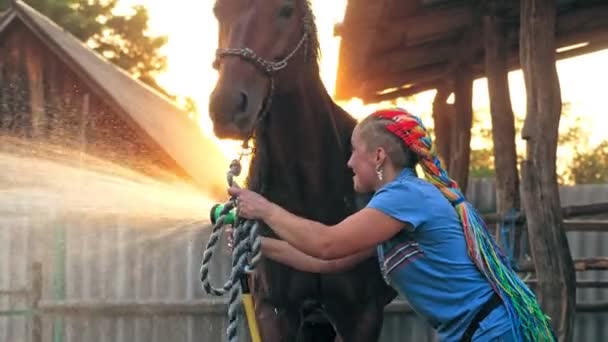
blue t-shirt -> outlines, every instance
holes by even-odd
[[[415,311],[426,319],[438,332],[440,340],[446,342],[459,341],[472,320],[483,304],[489,300],[493,293],[493,289],[476,267],[468,255],[463,230],[458,216],[452,205],[434,185],[416,176],[414,170],[405,168],[395,180],[385,185],[374,194],[367,207],[376,209],[398,220],[410,224],[392,238],[378,246],[378,256],[385,279],[402,294]],[[511,329],[511,324],[503,304],[493,311],[480,323],[480,327],[473,336],[474,341],[488,341],[503,335]]]

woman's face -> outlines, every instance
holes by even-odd
[[[351,156],[347,164],[354,172],[353,182],[355,191],[361,193],[373,192],[379,185],[379,180],[376,172],[377,162],[377,155],[376,151],[368,151],[366,143],[362,140],[358,126],[353,131],[351,139],[352,151]]]

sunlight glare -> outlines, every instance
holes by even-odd
[[[212,14],[213,1],[174,0],[170,2],[163,0],[120,0],[120,8],[126,9],[135,4],[142,4],[149,10],[150,20],[150,33],[167,35],[170,39],[162,51],[168,56],[168,69],[157,77],[158,82],[170,92],[183,97],[188,96],[194,99],[199,110],[198,117],[203,132],[219,144],[228,157],[235,157],[238,150],[239,142],[220,141],[212,134],[212,126],[207,112],[209,95],[217,79],[217,73],[211,66],[217,44],[217,23]],[[592,145],[608,137],[608,133],[603,129],[608,123],[603,104],[603,83],[608,77],[608,49],[596,53],[560,61],[558,63],[563,102],[570,104],[569,108],[572,116],[580,116],[590,123],[590,138]],[[338,58],[340,38],[334,36],[334,25],[342,22],[347,0],[324,1],[320,0],[311,0],[316,20],[321,48],[321,58],[320,63],[321,77],[329,93],[333,95],[338,65]],[[355,118],[360,119],[382,106],[401,106],[421,116],[427,125],[432,127],[432,102],[435,91],[428,91],[409,98],[364,105],[360,99],[337,102]],[[525,114],[525,89],[521,71],[514,71],[509,74],[512,101],[515,114],[522,119]],[[489,104],[486,79],[477,79],[474,84],[474,111],[488,112]],[[479,120],[485,125],[490,125],[490,115]],[[524,142],[518,137],[518,145]]]

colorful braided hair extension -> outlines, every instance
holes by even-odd
[[[512,269],[510,261],[489,232],[484,222],[472,205],[465,198],[456,182],[449,177],[446,171],[442,167],[433,147],[431,137],[419,118],[400,108],[376,111],[371,116],[392,121],[386,125],[386,129],[398,137],[418,156],[419,162],[428,181],[435,185],[452,204],[456,210],[461,220],[469,254],[475,264],[481,272],[488,280],[494,290],[501,298],[506,307],[514,328],[514,333],[518,341],[554,341],[555,337],[549,322],[549,317],[545,315],[539,306],[535,296]]]

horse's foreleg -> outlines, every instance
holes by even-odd
[[[268,301],[261,300],[257,300],[255,309],[257,321],[260,331],[262,341],[267,342],[292,342],[296,340],[296,338],[300,322],[300,318],[297,310],[281,308],[277,308]]]
[[[365,307],[354,307],[346,313],[333,312],[332,315],[334,317],[338,336],[336,342],[342,341],[347,342],[374,342],[379,340],[383,322],[383,307],[379,305],[370,305]]]

